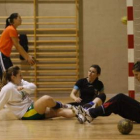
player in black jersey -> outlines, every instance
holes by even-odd
[[[106,96],[104,92],[104,87],[103,83],[99,80],[99,77],[101,73],[101,69],[99,65],[91,65],[88,72],[88,77],[80,79],[76,82],[74,86],[70,95],[70,96],[74,101],[75,102],[68,103],[68,104],[76,106],[81,105],[85,107],[86,108],[93,106],[100,106],[103,102],[104,104],[104,102],[106,98]],[[77,96],[77,93],[79,93],[79,96]]]

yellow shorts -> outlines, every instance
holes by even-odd
[[[28,109],[27,111],[21,119],[24,120],[40,120],[45,119],[45,114],[41,114],[37,113],[35,109],[34,108],[33,104],[31,104],[31,105]]]

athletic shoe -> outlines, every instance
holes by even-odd
[[[93,119],[90,115],[89,113],[89,109],[87,110],[82,107],[83,106],[78,106],[79,113],[77,119],[78,117],[78,121],[81,123],[84,123],[86,121],[90,123],[94,120]]]
[[[78,114],[77,118],[80,124],[81,123],[82,124],[86,122],[86,119],[84,115],[80,114]]]
[[[72,106],[72,108],[71,108],[73,112],[76,116],[77,117],[79,113],[78,107],[76,106]]]
[[[83,113],[80,107],[81,106],[72,106],[72,110],[73,112],[76,116],[78,120],[82,125],[86,120],[83,114],[81,113]]]

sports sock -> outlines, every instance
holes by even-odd
[[[56,100],[56,105],[52,108],[54,109],[58,109],[63,107],[62,103],[57,101]]]

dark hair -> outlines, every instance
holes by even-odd
[[[3,72],[2,83],[2,87],[7,84],[8,81],[11,81],[11,77],[12,75],[16,76],[19,72],[20,68],[17,66],[13,66],[9,67],[6,71]]]
[[[92,67],[96,69],[97,73],[97,74],[101,74],[101,69],[99,65],[94,64],[94,65],[89,66]]]
[[[133,66],[132,70],[139,72],[140,72],[140,61],[137,61]]]
[[[18,17],[18,13],[12,13],[6,20],[6,24],[5,28],[10,25],[13,24],[13,20],[17,18]]]

